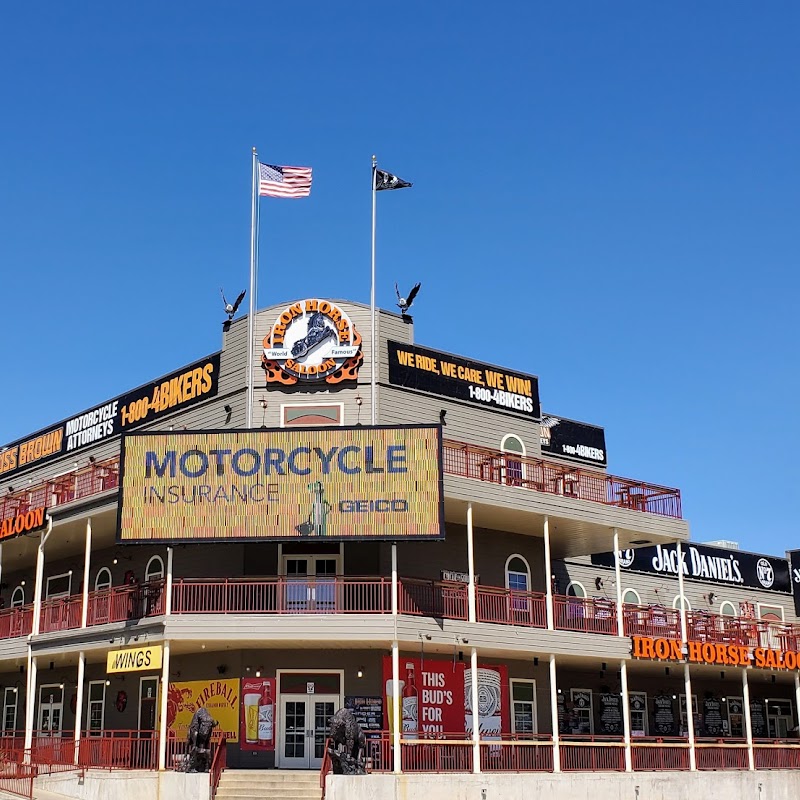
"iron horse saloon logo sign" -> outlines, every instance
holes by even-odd
[[[356,379],[363,356],[361,350],[361,337],[347,314],[329,300],[307,299],[288,306],[279,315],[263,343],[262,365],[266,373],[266,381],[289,385],[301,382],[317,382],[322,381],[333,384]]]

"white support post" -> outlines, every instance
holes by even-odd
[[[85,544],[84,567],[82,597],[81,627],[86,629],[88,620],[88,600],[91,558],[92,529],[91,518],[88,518],[86,524]]]
[[[29,646],[28,659],[28,667],[26,697],[25,734],[24,742],[25,756],[26,763],[29,763],[29,754],[32,746],[35,706],[37,674],[37,657],[33,656]]]
[[[689,664],[685,662],[684,667],[684,690],[686,701],[686,712],[688,733],[690,764],[690,771],[696,771],[695,731],[693,710],[692,705],[692,691]]]
[[[401,771],[401,712],[399,682],[399,646],[396,640],[392,644],[392,696],[390,701],[392,704],[392,729],[391,733],[393,745],[393,771],[398,775]]]
[[[76,695],[75,727],[74,736],[74,764],[78,765],[79,761],[80,740],[81,736],[85,669],[85,652],[80,650],[78,662],[77,690]]]
[[[744,708],[744,715],[745,729],[748,752],[748,768],[751,772],[755,770],[752,728],[750,705],[750,696],[747,669],[746,667],[741,669],[742,675],[742,700]],[[797,674],[795,679],[797,680]]]
[[[552,572],[549,531],[549,517],[545,516],[543,527],[546,591],[546,608],[547,630],[554,630],[554,613],[553,602],[552,579]]]
[[[682,646],[687,646],[688,638],[688,627],[687,620],[686,603],[684,587],[683,562],[683,553],[680,540],[676,546],[676,551],[678,566],[678,580],[680,601],[680,620],[681,626]]]
[[[0,542],[0,582],[2,579],[2,550],[3,552],[2,542]]]
[[[38,635],[40,629],[41,607],[41,603],[44,563],[44,547],[48,537],[52,531],[53,525],[52,517],[48,517],[48,526],[43,536],[37,550],[37,558],[34,589],[34,608],[32,626],[32,635]]]
[[[170,644],[169,640],[165,640],[163,644],[163,655],[161,684],[160,707],[159,734],[159,770],[163,771],[166,767],[168,732],[167,702],[168,696],[170,660]]]
[[[622,701],[624,742],[625,750],[625,772],[632,772],[631,727],[627,672],[627,663],[623,658],[620,662],[620,677]]]
[[[550,693],[553,749],[553,771],[557,773],[561,772],[560,749],[558,707],[557,678],[555,656],[551,654],[549,658]]]
[[[621,572],[619,557],[619,537],[617,528],[613,528],[613,545],[615,569],[617,632],[619,637],[624,637],[623,602]]]
[[[476,616],[476,597],[475,574],[474,545],[473,516],[473,510],[472,503],[469,502],[467,508],[467,538],[468,560],[468,574],[469,578],[468,587],[468,621],[474,623],[477,621]]]
[[[168,546],[167,551],[166,580],[165,587],[165,603],[164,612],[167,617],[172,613],[172,597],[173,575],[173,548]]]
[[[396,617],[398,613],[399,595],[397,557],[397,545],[392,542],[391,549],[391,569],[392,573],[391,578],[391,607],[392,615]]]
[[[472,721],[473,765],[473,773],[478,774],[481,772],[480,755],[480,725],[479,702],[479,676],[477,648],[471,647],[471,699]]]
[[[798,723],[798,731],[800,731],[800,673],[795,672],[794,676],[795,694],[795,706]]]

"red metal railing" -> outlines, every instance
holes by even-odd
[[[217,747],[213,757],[209,772],[210,788],[210,800],[215,799],[222,773],[225,769],[227,765],[227,741],[224,737]],[[323,783],[323,799],[324,797],[324,781]],[[327,753],[327,744],[326,746],[326,755]]]
[[[800,769],[800,743],[794,745],[774,740],[755,740],[754,745],[754,763],[756,769]]]
[[[501,741],[480,741],[480,763],[482,772],[553,772],[553,750],[552,737],[548,735],[533,735],[523,738],[504,735]]]
[[[515,591],[492,587],[482,587],[476,587],[476,605],[477,621],[482,622],[517,625],[532,627],[543,628],[547,626],[545,597],[542,593]]]
[[[443,450],[444,472],[487,482],[519,487],[545,493],[569,497],[681,519],[681,498],[679,490],[608,475],[600,472],[565,466],[535,458],[512,455],[451,440],[445,440]]]
[[[84,768],[125,769],[158,770],[159,742],[158,732],[153,731],[119,730],[117,731],[104,731],[98,736],[83,735],[79,743],[79,765]]]
[[[631,741],[631,757],[633,770],[642,771],[690,770],[690,760],[688,740],[684,739],[676,742],[665,741],[660,738],[637,738]]]
[[[697,770],[748,770],[748,751],[746,742],[728,739],[722,740],[697,739],[695,743],[695,751]]]
[[[393,772],[393,751],[390,733],[383,731],[378,735],[371,733],[367,734],[366,745],[366,768],[367,772]]]
[[[440,734],[442,738],[413,740],[401,739],[401,763],[403,772],[423,772],[450,773],[473,772],[473,743],[465,738],[465,733]]]
[[[556,629],[583,632],[597,633],[609,635],[617,635],[616,604],[610,600],[557,595],[553,597],[554,611],[554,625]]]
[[[682,636],[681,632],[680,611],[656,606],[642,606],[630,604],[623,604],[623,625],[626,636],[643,636],[657,638],[675,639],[680,640]]]
[[[625,758],[624,743],[622,739],[601,737],[582,737],[578,738],[562,737],[560,741],[560,754],[562,771],[625,771]]]
[[[324,753],[320,770],[320,776],[319,781],[322,800],[325,800],[326,790],[326,780],[327,776],[332,770],[332,760],[330,754],[330,748],[332,744],[332,740],[330,738],[326,738],[324,748]],[[213,800],[213,794],[211,799]]]
[[[10,757],[4,751],[0,756],[0,790],[17,796],[33,799],[33,781],[36,774],[36,769],[30,765],[22,764],[22,758],[18,761],[15,756]]]
[[[43,601],[41,606],[40,633],[78,628],[81,626],[82,604],[82,595],[77,594]]]
[[[6,609],[0,611],[0,639],[14,638],[21,636],[26,636],[32,632],[33,616],[33,604]]]
[[[300,579],[273,578],[256,580],[240,579],[178,579],[173,584],[173,613],[391,613],[391,580],[386,578],[354,578],[337,576],[323,579],[306,578]]]
[[[399,613],[464,620],[468,619],[468,606],[467,585],[459,583],[405,578],[400,581],[399,592]]]

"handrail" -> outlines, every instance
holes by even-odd
[[[213,757],[209,771],[210,791],[210,800],[214,800],[218,788],[222,773],[225,769],[227,765],[227,739],[223,738],[217,747]]]
[[[320,780],[321,798],[324,800],[326,792],[326,778],[332,768],[332,760],[330,754],[330,748],[332,741],[330,738],[326,738],[324,748],[324,754],[320,770]]]

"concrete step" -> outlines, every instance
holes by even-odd
[[[222,775],[222,780],[228,781],[247,780],[251,780],[286,783],[316,783],[319,779],[319,771],[313,770],[301,772],[289,772],[281,770],[230,770],[226,769]]]
[[[284,800],[319,800],[321,791],[318,787],[315,791],[293,791],[272,787],[268,788],[258,786],[254,787],[231,789],[227,787],[222,787],[218,788],[216,796],[219,800],[225,800],[225,798],[236,798],[239,800],[250,798],[255,798],[272,800],[274,798]]]

